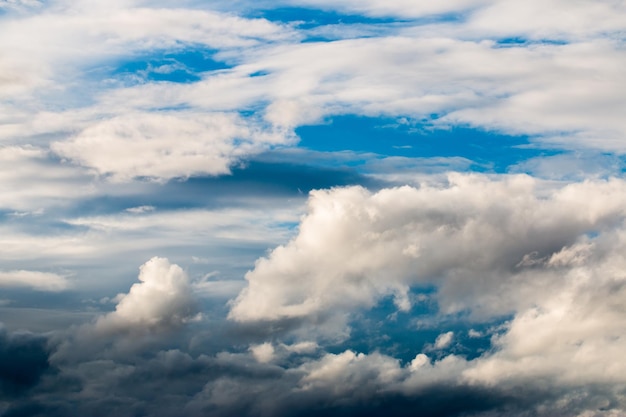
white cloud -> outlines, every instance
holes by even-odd
[[[624,337],[626,315],[622,307],[626,296],[626,280],[621,272],[626,265],[626,260],[623,254],[626,246],[626,234],[623,227],[598,237],[594,243],[567,248],[543,261],[560,272],[559,289],[533,306],[520,310],[509,324],[506,332],[495,340],[497,352],[482,359],[464,374],[470,380],[488,384],[540,378],[557,385],[572,386],[583,386],[588,383],[603,384],[626,384],[625,369],[620,353],[626,348]]]
[[[450,331],[449,332],[443,333],[439,335],[436,339],[434,346],[435,349],[444,349],[448,347],[452,343],[454,336],[454,332]]]
[[[456,11],[462,12],[467,10],[484,4],[488,4],[489,0],[444,0],[435,2],[404,0],[387,1],[383,0],[351,0],[339,2],[335,2],[328,0],[287,0],[284,2],[296,5],[318,7],[337,10],[354,13],[355,12],[373,16],[419,17]]]
[[[514,0],[448,0],[433,2],[402,0],[389,1],[385,0],[352,0],[337,2],[326,0],[284,0],[288,4],[316,7],[371,16],[390,16],[403,19],[412,18],[420,18],[441,15],[441,22],[437,25],[448,26],[459,35],[475,34],[505,37],[525,36],[531,39],[576,39],[592,36],[618,35],[626,26],[622,17],[626,12],[626,8],[623,3],[609,0],[586,0],[573,2],[565,0],[529,0],[522,2]],[[457,19],[450,19],[450,14],[456,14]],[[422,24],[427,27],[433,27],[430,23]]]
[[[487,1],[407,2],[348,2],[338,6],[321,0],[304,3],[377,15],[396,14],[422,16],[434,13],[462,12],[466,19],[452,22],[411,23],[364,39],[300,43],[296,29],[259,19],[245,19],[212,11],[140,7],[124,1],[97,7],[88,2],[46,5],[31,16],[6,15],[0,34],[7,58],[0,62],[0,80],[5,80],[11,100],[1,108],[4,122],[0,136],[13,142],[18,136],[54,139],[53,149],[64,157],[120,181],[138,176],[165,179],[200,174],[221,175],[243,158],[272,146],[294,144],[291,128],[337,114],[405,116],[420,120],[434,114],[442,116],[436,123],[443,127],[459,124],[509,133],[534,135],[538,141],[559,147],[588,148],[624,152],[623,92],[626,86],[620,72],[626,59],[619,42],[610,34],[624,31],[622,6],[613,3],[581,1],[565,7],[562,1],[512,3]],[[103,88],[102,78],[111,76],[86,69],[160,48],[183,48],[191,43],[219,49],[219,57],[238,65],[230,70],[204,74],[203,80],[189,85],[151,82],[127,89],[111,77]],[[492,38],[523,36],[538,39],[561,34],[572,43],[499,47]],[[232,115],[246,108],[265,116],[265,122]],[[559,18],[563,9],[568,9],[568,19]],[[50,96],[67,103],[58,107]],[[188,109],[167,112],[163,108]]]
[[[626,89],[620,70],[626,58],[618,42],[602,39],[593,39],[570,44],[544,44],[507,48],[485,39],[470,40],[439,34],[436,25],[423,32],[320,43],[277,45],[237,54],[243,64],[228,72],[211,76],[191,86],[167,85],[149,85],[114,91],[102,98],[107,107],[145,107],[166,98],[170,106],[200,107],[214,111],[233,110],[261,103],[268,123],[287,128],[317,122],[326,117],[338,114],[354,114],[370,116],[408,116],[417,120],[428,119],[432,113],[442,116],[435,122],[437,126],[464,125],[512,134],[525,134],[536,136],[535,140],[562,147],[624,151],[622,138],[626,131],[622,115],[625,111],[620,93]],[[267,72],[266,76],[248,77],[252,72]]]
[[[334,397],[350,398],[352,394],[366,398],[382,386],[398,381],[402,375],[402,371],[397,360],[387,356],[376,353],[368,355],[348,350],[339,354],[326,354],[319,360],[306,363],[300,367],[300,371],[305,371],[306,375],[300,380],[299,384],[303,390],[329,390]]]
[[[399,309],[407,310],[407,293],[412,286],[428,284],[438,287],[437,297],[442,314],[469,310],[477,318],[511,313],[539,302],[560,287],[560,272],[552,266],[557,259],[584,259],[582,253],[568,255],[564,253],[586,247],[591,233],[602,235],[623,222],[625,214],[626,184],[621,180],[576,183],[563,186],[547,183],[525,176],[510,176],[492,179],[484,176],[453,174],[446,186],[423,184],[418,188],[406,187],[386,189],[373,193],[359,187],[341,188],[312,192],[308,205],[308,213],[301,222],[298,235],[285,245],[277,247],[268,256],[257,261],[254,269],[246,274],[248,285],[233,302],[230,317],[238,321],[277,320],[288,318],[321,319],[355,309],[372,307],[384,296],[394,296]],[[522,264],[529,257],[554,259],[552,264],[540,266],[540,271]]]
[[[126,209],[125,211],[134,214],[141,214],[154,211],[156,207],[149,205],[142,205],[144,206],[131,207]]]
[[[137,113],[108,119],[88,127],[72,139],[53,143],[50,148],[58,154],[90,168],[102,175],[111,175],[114,180],[124,181],[139,177],[162,179],[204,174],[215,175],[229,173],[231,166],[241,158],[257,153],[273,144],[289,143],[289,138],[252,126],[246,125],[245,121],[233,114],[199,114],[175,112],[159,113]]]
[[[99,318],[95,324],[95,330],[102,332],[133,330],[141,331],[179,326],[191,320],[197,313],[192,289],[187,275],[178,265],[170,264],[167,259],[155,257],[150,260],[140,267],[139,283],[134,284],[130,289],[119,301],[116,306],[115,311]]]
[[[273,360],[275,355],[275,350],[272,344],[268,342],[258,345],[251,346],[249,349],[253,356],[258,362],[263,363],[267,363]]]
[[[180,48],[181,43],[203,45],[209,48],[231,48],[256,45],[261,41],[287,39],[293,35],[290,30],[262,19],[246,19],[222,13],[196,9],[135,7],[131,4],[109,2],[105,5],[98,5],[88,1],[68,2],[51,2],[31,15],[12,15],[2,16],[3,23],[0,27],[0,47],[5,52],[0,63],[0,79],[11,87],[8,91],[3,89],[3,93],[20,95],[45,86],[48,91],[58,89],[57,82],[66,87],[72,87],[72,77],[84,78],[83,71],[98,63],[103,64],[117,58],[130,56],[140,51],[168,48]]]
[[[47,208],[65,206],[78,197],[85,197],[93,194],[95,190],[84,170],[75,167],[59,165],[54,161],[48,151],[34,146],[0,146],[0,209],[14,210],[18,213],[42,214]]]
[[[67,278],[67,277],[53,273],[49,273],[37,271],[19,270],[13,271],[0,271],[0,287],[28,287],[37,290],[44,291],[57,292],[66,290],[70,287],[70,283]]]

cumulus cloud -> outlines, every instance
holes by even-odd
[[[348,391],[353,391],[359,386],[358,395],[367,395],[371,393],[367,386],[378,386],[396,381],[401,373],[397,360],[378,354],[365,355],[348,350],[339,354],[327,354],[318,361],[308,363],[303,366],[306,371],[306,375],[300,381],[303,390],[310,390],[321,387],[334,390],[334,395],[340,396]]]
[[[544,182],[524,176],[491,179],[483,176],[452,176],[448,185],[393,188],[372,193],[359,188],[338,189],[311,193],[308,214],[303,218],[298,235],[286,245],[277,248],[266,258],[261,259],[247,277],[249,285],[234,302],[229,317],[242,321],[266,321],[298,318],[315,321],[338,312],[369,308],[385,296],[402,294],[401,286],[435,285],[440,314],[466,311],[478,322],[508,313],[513,317],[492,338],[492,347],[472,360],[451,354],[432,361],[424,352],[449,348],[456,336],[452,331],[440,334],[432,347],[428,346],[405,366],[388,356],[378,354],[362,355],[351,351],[328,355],[302,365],[306,375],[299,381],[304,390],[320,390],[343,400],[386,390],[417,400],[423,392],[443,386],[448,396],[457,391],[488,392],[491,400],[503,399],[507,415],[522,415],[528,408],[541,415],[618,414],[626,404],[623,392],[626,382],[621,356],[624,349],[624,278],[626,237],[624,204],[626,186],[622,180],[589,181],[564,185]],[[483,337],[481,332],[469,330],[469,338]],[[543,401],[533,389],[529,386],[542,387]]]
[[[418,188],[408,186],[383,190],[373,193],[359,187],[340,188],[312,192],[308,205],[308,213],[301,222],[298,235],[287,244],[274,249],[267,258],[261,258],[246,276],[248,285],[233,302],[230,317],[239,321],[326,317],[334,312],[374,306],[384,296],[393,296],[400,311],[411,307],[407,295],[411,287],[435,284],[441,311],[447,313],[469,310],[476,316],[498,316],[540,301],[548,291],[559,289],[560,281],[554,278],[563,272],[550,266],[566,253],[586,245],[593,233],[606,233],[623,222],[626,187],[621,179],[553,186],[527,176],[511,176],[489,180],[487,176],[454,174],[450,176],[448,186],[423,184]],[[530,256],[539,259],[555,257],[552,264],[541,264],[540,272],[523,263]],[[583,256],[573,254],[573,260]]]
[[[121,296],[114,311],[99,318],[95,324],[95,329],[102,332],[134,330],[139,331],[180,326],[193,318],[197,313],[191,286],[187,275],[178,265],[172,264],[166,259],[155,257],[150,260],[140,267],[139,282],[131,287],[128,293]]]
[[[0,330],[0,396],[0,414],[13,415],[272,415],[421,414],[444,416],[475,415],[620,416],[626,408],[625,326],[626,183],[620,179],[582,181],[592,169],[598,178],[621,170],[621,159],[600,154],[603,150],[624,153],[624,5],[615,1],[509,0],[382,1],[286,0],[280,3],[375,16],[399,16],[404,21],[378,25],[369,20],[325,28],[282,24],[207,10],[202,2],[68,1],[0,1],[0,141],[0,207],[8,220],[1,225],[2,258],[14,271],[0,273],[0,286],[22,286],[54,292],[67,288],[67,278],[12,266],[17,262],[79,262],[109,277],[111,285],[121,252],[127,257],[167,246],[181,257],[243,269],[249,265],[234,255],[233,242],[251,259],[275,241],[286,241],[258,261],[242,281],[205,280],[192,282],[185,271],[163,258],[153,258],[141,267],[138,283],[116,298],[116,308],[87,325],[54,334],[54,373],[49,370],[47,338]],[[441,128],[461,126],[529,136],[539,146],[597,150],[602,157],[569,159],[567,154],[523,162],[510,169],[561,179],[554,169],[582,182],[564,184],[518,175],[496,177],[454,174],[418,182],[414,171],[441,171],[436,164],[467,170],[473,162],[463,158],[406,161],[406,170],[389,172],[396,160],[367,162],[372,172],[417,185],[372,191],[357,187],[313,191],[295,237],[290,228],[299,212],[296,203],[280,201],[284,212],[260,203],[254,210],[168,210],[142,192],[155,183],[108,184],[100,179],[129,182],[140,177],[159,181],[225,173],[255,153],[295,144],[294,128],[347,114],[406,118],[406,122]],[[361,354],[362,340],[348,332],[351,318],[367,318],[367,310],[392,298],[400,318],[411,315],[419,295],[434,301],[436,320],[460,316],[477,330],[438,328],[407,357],[393,357],[397,339]],[[228,69],[193,71],[197,82],[153,82],[139,73],[121,77],[118,68],[137,59],[159,74],[182,68],[183,63],[151,65],[149,56],[188,51],[189,47],[201,49]],[[88,194],[115,199],[124,193],[135,196],[103,211],[80,212],[94,202],[80,202],[57,223],[54,210]],[[201,295],[214,311],[229,309],[229,323],[220,315],[205,329],[188,329],[200,309],[196,297]],[[446,352],[466,342],[491,344],[469,358]],[[54,224],[55,236],[31,233],[42,217]],[[341,336],[342,345],[325,345],[328,332]],[[495,320],[500,324],[494,334],[481,325]],[[192,245],[204,245],[204,252],[186,253]],[[219,302],[240,291],[227,307]]]
[[[266,363],[271,361],[274,357],[275,351],[273,345],[267,342],[259,345],[251,346],[249,350],[257,361],[261,363]]]

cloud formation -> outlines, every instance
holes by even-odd
[[[581,245],[596,245],[599,238],[591,239],[592,234],[604,235],[623,222],[626,187],[622,180],[576,183],[554,187],[525,175],[492,179],[486,176],[452,174],[445,185],[423,184],[418,188],[408,186],[371,192],[359,187],[313,191],[308,204],[308,213],[301,222],[298,235],[287,244],[274,249],[269,256],[258,260],[254,269],[247,274],[248,285],[234,302],[230,317],[239,321],[314,318],[361,307],[372,307],[384,296],[393,296],[399,310],[408,311],[411,307],[409,289],[435,285],[441,310],[447,314],[467,310],[478,316],[503,315],[538,302],[545,290],[558,288],[556,263],[548,263],[544,260],[574,251]]]
[[[56,292],[65,290],[70,287],[70,283],[66,277],[58,274],[38,271],[17,270],[13,271],[0,271],[0,287],[29,287],[36,290]]]
[[[61,156],[93,169],[99,175],[110,175],[114,181],[127,181],[136,178],[151,178],[161,180],[179,177],[187,178],[193,175],[216,175],[230,173],[230,167],[241,159],[278,144],[287,144],[290,137],[249,125],[234,114],[198,114],[179,112],[160,113],[139,113],[115,117],[90,126],[68,141],[56,142],[51,145],[52,150]]]
[[[133,284],[128,293],[119,296],[115,311],[99,318],[95,324],[95,330],[104,332],[133,330],[138,331],[149,331],[153,329],[173,327],[179,326],[192,319],[196,312],[192,290],[187,274],[177,265],[170,264],[167,259],[155,257],[150,260],[140,267],[139,279],[140,283]]]
[[[626,209],[625,152],[624,3],[608,0],[445,0],[434,2],[400,0],[159,1],[0,1],[0,258],[1,315],[7,326],[0,328],[0,416],[27,415],[276,416],[365,415],[622,417],[626,409],[625,328]],[[16,329],[23,327],[42,329],[42,336]]]
[[[50,367],[48,359],[49,351],[46,345],[47,341],[45,337],[26,332],[10,332],[0,323],[0,413],[2,409],[2,401],[15,395],[22,394],[37,384],[42,376]]]

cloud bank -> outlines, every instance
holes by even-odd
[[[620,417],[626,415],[625,340],[626,196],[624,39],[626,8],[620,1],[399,0],[153,1],[0,0],[0,288],[0,416],[337,416]]]

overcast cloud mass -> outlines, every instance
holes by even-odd
[[[305,416],[546,417],[626,417],[626,45],[626,2],[609,0],[280,0],[276,1],[0,0],[0,416],[148,416],[301,417]]]

